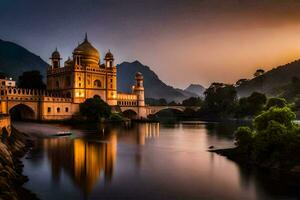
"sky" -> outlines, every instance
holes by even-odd
[[[251,78],[258,67],[267,70],[300,58],[300,1],[294,0],[71,0],[0,0],[0,39],[18,43],[48,62],[52,52],[57,47],[65,61],[71,55],[73,50],[84,38],[85,33],[88,33],[89,40],[99,51],[102,59],[109,48],[116,58],[116,63],[138,60],[152,69],[166,83],[175,87],[184,88],[191,83],[208,86],[213,82],[233,83],[242,78]]]

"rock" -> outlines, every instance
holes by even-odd
[[[0,141],[0,200],[4,200],[31,199],[37,199],[37,197],[29,191],[21,187],[23,184],[28,181],[28,177],[22,175],[24,164],[18,159],[21,157],[27,152],[28,148],[32,143],[27,143],[27,136],[13,129],[12,134],[7,139],[4,143]]]

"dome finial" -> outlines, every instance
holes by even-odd
[[[85,33],[85,37],[84,41],[87,42],[88,40],[87,32]]]
[[[57,47],[56,45],[55,51],[59,51],[57,49]]]

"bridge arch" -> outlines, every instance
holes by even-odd
[[[184,112],[185,108],[181,107],[183,108],[179,107],[164,107],[160,108],[155,108],[151,110],[149,114],[154,115],[155,115],[161,112],[173,111],[176,112],[182,112],[180,113]]]
[[[122,112],[125,117],[131,119],[137,119],[138,118],[138,114],[135,110],[131,109],[126,109],[128,110],[125,110]]]
[[[9,113],[10,115],[12,120],[35,120],[36,118],[36,114],[34,110],[29,106],[25,104],[20,103],[20,104],[15,105],[9,109]]]

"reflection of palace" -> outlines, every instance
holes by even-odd
[[[71,140],[68,138],[58,138],[48,139],[44,140],[44,148],[47,153],[52,168],[52,172],[54,180],[59,179],[61,171],[64,170],[82,190],[86,193],[90,193],[97,182],[103,171],[105,180],[109,180],[112,178],[113,170],[114,165],[116,160],[117,146],[117,138],[116,134],[110,134],[108,138],[104,138],[107,140],[107,143],[102,143],[94,141],[93,142],[87,141],[83,139],[77,139]]]
[[[122,133],[124,130],[124,134],[120,134],[118,136],[118,140],[123,141],[121,142],[132,144],[145,145],[146,141],[151,139],[158,138],[159,136],[159,123],[143,123],[139,124],[130,125],[126,128],[119,129],[120,133]],[[133,133],[131,134],[127,134],[128,132]]]
[[[159,137],[159,123],[147,123],[139,125],[137,131],[138,131],[137,138],[137,143],[141,145],[144,145],[147,139],[155,138]]]
[[[97,183],[103,173],[105,181],[110,181],[112,178],[117,155],[117,140],[129,144],[145,145],[148,140],[154,139],[159,137],[159,123],[144,123],[131,126],[129,129],[131,134],[128,134],[128,130],[126,130],[126,134],[122,134],[123,128],[110,128],[101,133],[105,134],[101,137],[100,141],[96,138],[89,140],[83,138],[71,139],[69,137],[57,138],[52,138],[43,140],[43,147],[47,155],[51,167],[53,179],[55,181],[59,181],[62,171],[68,175],[72,180],[85,194],[89,194]],[[141,160],[140,156],[137,160]]]

